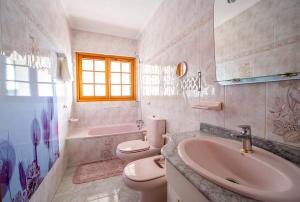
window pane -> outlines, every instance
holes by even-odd
[[[7,83],[6,81],[6,85],[7,95],[10,96],[29,96],[31,95],[30,91],[30,87],[29,83],[19,82],[8,81]]]
[[[48,70],[38,70],[37,72],[38,82],[51,82],[52,78],[51,74],[49,74]]]
[[[82,87],[83,91],[82,95],[85,96],[94,96],[94,86],[92,85],[87,84],[83,84]]]
[[[17,90],[16,95],[19,96],[31,96],[30,88],[30,84],[28,83],[20,82],[16,82]],[[53,91],[50,92],[53,93]]]
[[[130,73],[130,63],[122,63],[122,72],[125,72]]]
[[[84,70],[88,70],[93,71],[93,60],[91,59],[82,59],[82,69]]]
[[[143,84],[146,85],[151,85],[151,76],[148,75],[144,75],[143,78]]]
[[[21,81],[29,81],[29,71],[27,67],[17,67],[15,71],[16,71],[16,80]],[[51,74],[50,77],[51,79]],[[48,71],[47,72],[48,74]]]
[[[106,86],[104,85],[96,85],[95,88],[95,96],[105,96],[106,94]]]
[[[111,64],[111,72],[121,72],[120,62],[112,61]]]
[[[95,83],[102,83],[102,84],[106,83],[105,80],[105,73],[103,72],[95,72]]]
[[[127,73],[124,74],[123,72],[122,77],[122,84],[131,84],[131,78],[130,74],[125,74]]]
[[[6,79],[9,80],[15,80],[15,71],[13,66],[9,65],[8,65],[6,69]]]
[[[105,61],[103,60],[95,60],[95,71],[105,71]]]
[[[82,75],[82,83],[94,83],[93,74],[93,72],[84,72],[83,70]]]
[[[114,96],[121,96],[121,85],[111,85],[111,95]]]
[[[151,79],[151,84],[154,85],[159,85],[159,76],[153,75]]]
[[[121,84],[121,74],[119,73],[111,73],[111,83],[114,84]]]
[[[29,81],[29,71],[27,67],[16,66],[11,65],[7,65],[6,68],[6,79],[9,80],[27,81]]]
[[[122,96],[130,96],[131,94],[131,86],[129,85],[123,85],[122,88]]]
[[[38,96],[53,96],[53,91],[52,84],[38,84]]]

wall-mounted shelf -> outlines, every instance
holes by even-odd
[[[197,109],[212,110],[221,111],[223,108],[223,104],[222,102],[212,101],[202,101],[197,104],[195,105],[192,105],[192,108]]]

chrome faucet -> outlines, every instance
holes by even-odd
[[[238,127],[242,129],[241,133],[237,137],[242,139],[242,146],[243,146],[241,150],[242,153],[253,153],[252,144],[252,143],[251,126],[247,125],[239,125]]]
[[[144,121],[142,120],[137,120],[136,123],[139,130],[141,130],[142,129],[144,125]]]

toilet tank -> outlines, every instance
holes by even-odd
[[[160,118],[155,116],[151,116],[146,119],[146,121],[147,135],[146,133],[147,140],[152,147],[157,148],[161,148],[163,145],[163,139],[162,135],[165,134],[166,130],[166,120]]]

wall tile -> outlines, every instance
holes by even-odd
[[[27,63],[26,56],[29,55],[29,41],[27,36],[28,30],[26,24],[26,19],[25,15],[21,12],[19,12],[19,9],[15,3],[8,0],[2,0],[1,14],[2,40],[4,55],[9,57],[14,51],[22,57],[15,62],[19,64],[26,65]],[[24,27],[21,33],[20,31],[20,27]]]
[[[265,106],[266,100],[265,96],[266,92],[266,84],[252,84],[250,85],[244,85],[226,86],[225,91],[225,100],[226,98],[225,105],[225,127],[231,129],[237,130],[239,125],[251,125],[253,135],[258,136],[264,138],[265,136]]]
[[[214,46],[211,45],[215,42],[214,41],[212,17],[210,21],[209,21],[200,28],[199,39],[200,37],[200,49],[199,53],[200,57],[200,69],[202,76],[202,83],[200,97],[200,101],[217,101],[224,102],[225,100],[224,87],[219,85],[216,81],[216,70],[214,56]],[[224,111],[216,111],[200,110],[200,122],[210,123],[219,126],[224,127]]]
[[[266,114],[267,121],[266,128],[266,137],[269,139],[280,142],[285,144],[289,144],[300,147],[300,81],[286,81],[284,82],[273,82],[267,84],[267,98],[266,107],[267,105]]]

